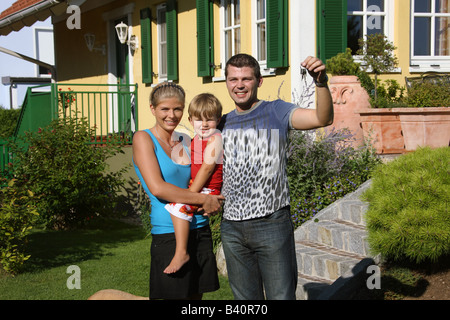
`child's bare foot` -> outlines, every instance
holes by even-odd
[[[176,272],[181,269],[182,266],[189,261],[190,257],[189,254],[185,253],[183,254],[179,253],[181,254],[175,254],[172,260],[169,265],[168,265],[164,271],[164,273],[169,274],[175,273]]]

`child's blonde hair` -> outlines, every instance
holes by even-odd
[[[208,118],[215,117],[218,119],[220,119],[222,115],[222,106],[220,102],[213,94],[207,93],[203,93],[198,95],[193,98],[189,105],[188,112],[190,118],[195,117],[200,119],[203,117]]]
[[[174,97],[184,104],[185,102],[185,92],[182,87],[175,83],[171,82],[162,82],[154,87],[150,95],[150,104],[155,107],[163,100]]]

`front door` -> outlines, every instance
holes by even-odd
[[[118,131],[122,133],[129,132],[131,131],[131,97],[129,87],[129,51],[127,43],[121,44],[117,36],[115,37],[116,59],[116,75],[118,87],[117,89],[118,117]],[[114,21],[114,26],[122,22],[128,25],[128,19],[125,17]]]

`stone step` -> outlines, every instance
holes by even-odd
[[[365,256],[369,254],[368,246],[366,241],[367,233],[364,226],[343,220],[337,219],[335,220],[320,220],[316,222],[309,223],[303,227],[302,231],[296,233],[295,238],[297,241],[306,240],[315,242],[341,250]]]
[[[350,198],[346,198],[344,197],[321,211],[318,216],[320,215],[320,220],[333,220],[338,219],[352,223],[358,225],[365,226],[364,215],[367,209],[368,204],[364,202]]]
[[[366,257],[357,254],[351,253],[328,246],[306,240],[296,241],[296,246],[298,273],[323,279],[325,280],[334,281],[343,274],[350,270],[361,260]]]
[[[314,300],[318,299],[325,289],[329,288],[332,285],[333,281],[327,280],[322,278],[310,276],[300,273],[298,275],[298,283],[297,287],[296,296],[297,300]]]

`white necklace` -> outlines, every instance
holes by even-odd
[[[165,144],[172,150],[173,150],[173,149],[176,144],[172,145],[171,145],[165,141],[161,138],[158,132],[157,127],[155,127],[156,134],[159,140]]]

